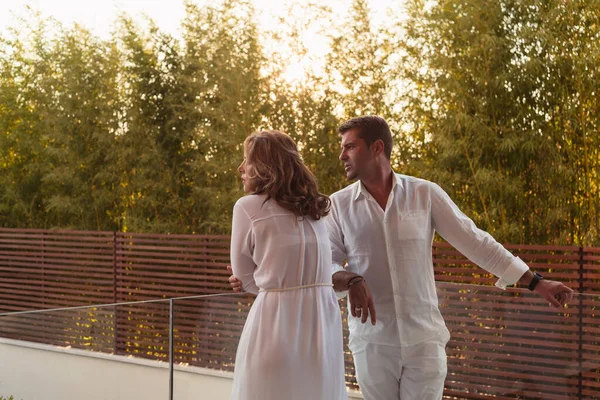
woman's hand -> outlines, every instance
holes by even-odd
[[[227,267],[228,273],[229,271],[232,275],[229,277],[228,281],[230,285],[234,292],[243,292],[243,284],[238,278],[233,275],[233,273],[231,265],[228,265]]]

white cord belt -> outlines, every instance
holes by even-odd
[[[289,291],[293,290],[309,288],[313,287],[326,286],[333,287],[333,284],[325,283],[316,283],[314,284],[304,285],[300,286],[281,288],[268,289],[264,289],[260,288],[258,292],[278,292]]]

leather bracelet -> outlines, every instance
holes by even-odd
[[[528,288],[530,291],[534,291],[535,287],[536,287],[540,280],[544,279],[542,275],[541,275],[536,272],[534,272],[533,275],[533,277],[529,285],[528,284]]]
[[[350,287],[351,286],[357,283],[363,282],[365,280],[364,277],[360,276],[357,276],[350,278],[347,284],[347,286],[348,290]]]

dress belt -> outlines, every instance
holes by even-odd
[[[326,286],[333,287],[333,284],[325,283],[316,283],[314,284],[305,285],[299,286],[282,288],[266,289],[261,288],[260,287],[259,292],[278,292],[289,291],[293,290],[309,288],[313,287]]]

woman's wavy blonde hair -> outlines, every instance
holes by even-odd
[[[278,131],[258,131],[247,137],[244,143],[246,161],[252,168],[246,173],[251,185],[250,194],[267,194],[267,200],[272,198],[282,207],[299,216],[309,216],[317,220],[329,213],[331,203],[329,197],[319,192],[316,178],[304,163],[292,138],[286,134]]]

